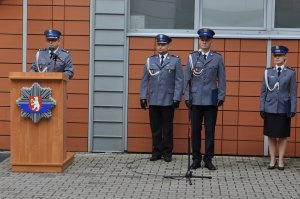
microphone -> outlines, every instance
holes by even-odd
[[[56,49],[52,46],[48,46],[48,48],[50,51],[50,59],[53,59],[54,57],[54,53],[55,55],[54,50]]]
[[[55,48],[53,46],[49,46],[48,48],[50,51],[50,59],[54,59],[52,60],[57,61],[57,59],[60,59],[56,53],[54,53]]]

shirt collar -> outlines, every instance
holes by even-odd
[[[168,55],[168,53],[167,53],[163,55],[164,56],[164,60]],[[159,56],[160,60],[162,58],[162,55],[160,53]]]
[[[58,47],[52,52],[55,53],[58,51],[59,47]],[[49,50],[49,55],[51,52],[51,50]]]
[[[283,70],[285,66],[283,65],[279,66],[277,65],[276,64],[276,69],[277,71],[280,66],[281,70],[282,71]]]
[[[199,52],[203,55],[204,55],[208,56],[210,52],[210,49],[209,51],[205,53],[200,50],[202,49],[199,49]]]

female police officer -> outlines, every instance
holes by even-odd
[[[279,155],[278,166],[278,170],[284,170],[284,156],[287,143],[287,139],[290,135],[290,130],[291,118],[295,116],[296,110],[296,100],[297,96],[296,79],[296,75],[294,69],[290,68],[285,65],[287,60],[286,53],[288,52],[288,48],[284,46],[272,46],[272,52],[274,57],[274,61],[275,67],[266,69],[263,77],[260,100],[260,114],[264,121],[264,135],[268,136],[268,140],[270,157],[270,161],[268,169],[274,169],[277,162],[275,157],[276,153],[276,144],[278,144]]]

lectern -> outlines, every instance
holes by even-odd
[[[10,126],[11,148],[11,159],[12,171],[19,172],[62,172],[70,165],[71,165],[74,159],[74,153],[70,152],[67,152],[66,143],[66,133],[65,129],[66,117],[66,94],[67,77],[65,77],[63,73],[40,73],[18,72],[11,72],[9,76],[11,84],[10,103]],[[21,115],[21,108],[16,102],[21,96],[21,90],[28,89],[37,84],[42,88],[51,88],[51,96],[55,103],[51,110],[51,115],[47,118],[42,118],[37,122],[33,122],[32,118]],[[29,116],[34,116],[30,112]]]

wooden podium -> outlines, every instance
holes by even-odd
[[[67,77],[65,77],[63,73],[40,73],[18,72],[12,72],[8,75],[11,81],[10,114],[11,159],[12,171],[19,172],[62,172],[70,165],[71,165],[74,159],[74,153],[66,151],[66,136],[65,125],[66,121],[65,117],[66,103],[66,91]],[[52,115],[50,118],[42,118],[38,123],[34,123],[30,118],[25,117],[21,117],[21,110],[15,101],[21,97],[21,89],[24,87],[30,88],[36,82],[43,88],[50,88],[52,91],[52,98],[56,101],[56,105],[51,109]]]

